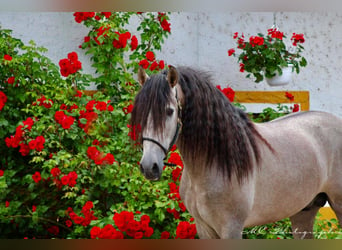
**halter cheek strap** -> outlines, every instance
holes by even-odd
[[[165,160],[168,154],[172,147],[176,142],[181,131],[182,125],[181,119],[182,111],[181,105],[179,99],[178,101],[177,88],[176,91],[176,95],[178,114],[177,123],[177,127],[174,135],[173,138],[170,143],[168,149],[167,149],[159,142],[151,138],[146,137],[142,137],[142,141],[149,141],[157,145],[161,148],[165,155],[164,159],[162,160]],[[168,163],[169,162],[164,162],[165,165],[170,166],[176,166],[176,164]]]

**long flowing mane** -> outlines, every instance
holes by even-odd
[[[151,118],[152,120],[152,125],[158,134],[162,135],[164,127],[164,122],[166,118],[166,105],[170,102],[171,96],[171,89],[166,79],[166,70],[160,74],[151,76],[148,81],[144,84],[139,92],[135,98],[134,105],[131,115],[131,127],[134,128],[140,126],[142,131],[146,127],[148,119]],[[136,130],[136,136],[138,141],[141,140],[141,131]]]
[[[230,102],[212,83],[209,74],[186,67],[178,67],[177,70],[179,74],[179,83],[184,94],[185,102],[183,109],[182,119],[183,127],[180,135],[178,144],[184,159],[196,164],[201,160],[208,166],[216,166],[220,172],[229,179],[234,173],[240,182],[252,172],[254,160],[259,161],[260,155],[256,139],[257,137],[265,141],[256,130],[253,124],[243,111],[233,106]],[[170,87],[166,79],[167,72],[165,71],[160,74],[152,76],[145,84],[136,97],[131,118],[131,125],[134,126],[141,124],[142,131],[147,123],[148,115],[151,114],[154,128],[158,133],[162,133],[163,129],[163,122],[166,118],[166,105],[170,99]]]

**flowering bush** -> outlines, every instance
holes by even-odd
[[[174,168],[166,167],[161,182],[151,183],[144,178],[139,171],[138,164],[141,154],[139,147],[132,147],[131,138],[135,140],[134,131],[127,126],[132,108],[132,100],[139,86],[132,76],[144,59],[149,63],[149,72],[164,69],[164,61],[157,59],[156,53],[171,30],[166,13],[74,13],[75,21],[86,25],[91,30],[81,46],[91,56],[92,64],[97,72],[96,78],[82,73],[82,64],[74,51],[62,56],[59,65],[55,65],[46,57],[41,54],[47,50],[36,46],[32,41],[28,46],[13,37],[10,30],[0,29],[0,108],[0,149],[3,153],[0,162],[0,202],[1,238],[183,238],[187,229],[187,238],[195,238],[196,231],[190,215],[179,197],[178,187],[181,176],[182,161],[175,147],[168,160],[179,166]],[[140,21],[135,34],[125,28],[131,18],[136,18]],[[90,95],[84,90],[93,81],[99,89],[95,94]]]
[[[255,78],[255,82],[260,82],[265,77],[269,78],[275,76],[278,72],[281,76],[283,67],[291,66],[296,73],[299,73],[301,67],[305,67],[307,63],[306,59],[301,55],[304,49],[302,44],[305,42],[304,35],[293,33],[291,39],[293,52],[287,48],[284,40],[285,36],[284,33],[275,28],[272,28],[267,30],[267,35],[260,33],[256,36],[252,36],[247,40],[245,40],[245,36],[236,32],[234,38],[237,44],[237,48],[228,49],[228,55],[238,57],[238,63],[240,63],[240,72],[248,72],[247,77],[249,78],[252,74]],[[237,54],[236,49],[242,52]]]
[[[94,79],[96,85],[99,90],[105,91],[108,96],[112,96],[112,101],[115,103],[124,99],[128,102],[132,97],[132,92],[136,91],[138,87],[131,83],[135,82],[131,73],[132,71],[136,72],[140,64],[143,65],[148,74],[164,68],[164,60],[155,60],[155,51],[161,49],[161,45],[171,32],[169,18],[166,13],[120,12],[112,13],[75,13],[75,17],[76,21],[82,23],[90,29],[88,35],[84,37],[84,43],[80,46],[87,51],[86,53],[91,55],[92,64],[99,76]],[[132,18],[138,19],[140,21],[135,34],[131,31],[127,29],[127,25]],[[124,60],[127,58],[131,60]]]

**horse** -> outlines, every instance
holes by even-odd
[[[318,210],[328,202],[340,221],[342,221],[342,120],[333,114],[320,111],[309,111],[290,114],[269,122],[261,123],[253,123],[245,112],[231,104],[221,91],[212,84],[211,76],[206,72],[183,66],[177,67],[171,66],[159,74],[148,76],[141,67],[138,73],[138,81],[142,86],[135,98],[133,110],[131,114],[131,126],[141,126],[139,137],[143,150],[140,166],[141,173],[149,180],[155,181],[160,179],[164,164],[164,160],[174,142],[182,157],[184,165],[180,186],[180,195],[187,209],[194,218],[199,238],[206,238],[241,239],[244,228],[271,223],[289,217],[292,225],[292,234],[295,239],[313,238],[313,224]]]

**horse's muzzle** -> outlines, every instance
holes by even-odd
[[[153,163],[152,166],[153,167],[148,166],[144,166],[141,162],[140,166],[140,170],[147,180],[155,181],[159,180],[161,176],[161,172],[159,168],[157,163]]]

